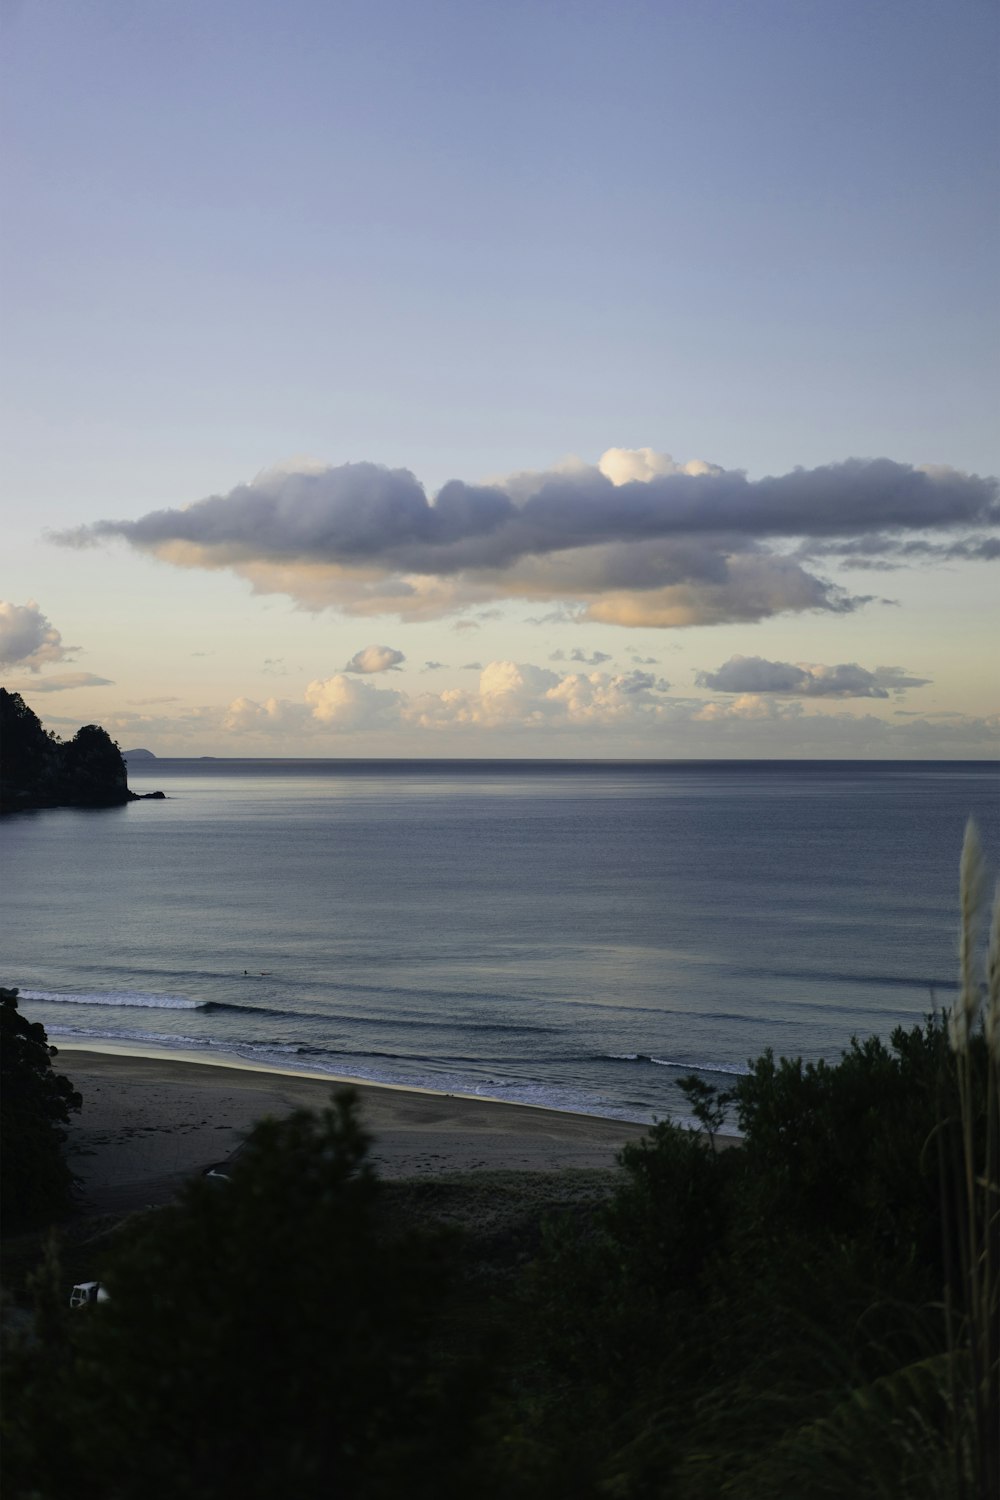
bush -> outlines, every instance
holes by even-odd
[[[437,1240],[411,1235],[397,1240],[377,1230],[377,1183],[365,1159],[367,1146],[348,1091],[319,1115],[303,1111],[255,1126],[228,1182],[197,1179],[176,1206],[145,1215],[131,1226],[102,1273],[111,1300],[72,1318],[64,1358],[49,1379],[42,1353],[25,1352],[8,1402],[12,1450],[9,1492],[124,1500],[164,1497],[307,1497],[458,1494],[475,1385],[468,1373],[432,1356],[437,1311],[447,1287],[447,1263]]]
[[[55,1072],[51,1063],[58,1050],[49,1045],[43,1025],[28,1022],[18,1010],[18,989],[0,988],[0,1134],[4,1146],[0,1158],[0,1191],[6,1231],[28,1227],[58,1216],[66,1210],[74,1179],[64,1159],[62,1148],[71,1111],[80,1110],[82,1100],[67,1078]]]

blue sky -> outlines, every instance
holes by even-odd
[[[504,3],[44,3],[23,0],[7,9],[3,70],[5,560],[0,579],[3,676],[59,731],[96,718],[122,741],[170,754],[977,755],[996,754],[995,489],[972,490],[969,476],[998,474],[998,9],[988,0],[941,3]],[[393,486],[374,504],[350,463],[410,470],[430,501],[449,480],[462,481],[469,547],[497,506],[555,494],[564,530],[456,566],[454,554],[403,552]],[[802,515],[768,530],[755,484],[801,467],[815,478],[789,501]],[[724,508],[711,536],[675,518],[693,478],[696,504]],[[223,537],[191,532],[211,495],[225,497]],[[841,493],[871,517],[853,530],[830,519]],[[343,534],[344,514],[365,516],[365,556]],[[642,538],[604,523],[640,506]],[[588,506],[604,517],[597,540],[580,523]],[[847,460],[891,460],[853,478]]]

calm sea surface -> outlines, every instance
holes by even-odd
[[[987,763],[658,763],[239,761],[158,760],[130,766],[133,790],[163,789],[168,799],[102,811],[52,810],[8,816],[0,825],[3,884],[2,982],[21,987],[23,1010],[56,1040],[113,1039],[364,1078],[646,1121],[684,1110],[675,1081],[693,1068],[723,1080],[768,1046],[778,1054],[836,1058],[851,1038],[915,1022],[954,994],[958,863],[966,817],[976,816],[994,869],[1000,845],[999,768]]]

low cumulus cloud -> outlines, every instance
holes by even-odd
[[[312,681],[307,687],[305,696],[313,716],[320,724],[341,731],[378,728],[398,723],[400,707],[405,701],[405,695],[392,690],[375,688],[367,684],[355,682],[341,673],[330,678]]]
[[[789,697],[818,697],[839,698],[860,697],[884,699],[927,685],[931,680],[908,675],[901,667],[877,667],[873,672],[854,663],[829,665],[772,661],[759,657],[735,655],[713,672],[701,671],[696,674],[697,685],[719,692],[738,694],[770,694]]]
[[[423,694],[411,699],[404,711],[405,723],[420,729],[474,728],[523,730],[583,727],[598,729],[616,727],[631,729],[658,721],[666,715],[668,683],[638,671],[612,674],[597,672],[560,674],[546,668],[507,660],[490,662],[482,669],[476,690],[453,689],[437,694]]]
[[[79,648],[64,646],[60,633],[47,618],[34,600],[28,600],[26,604],[19,605],[9,601],[0,601],[0,666],[7,667],[13,666],[36,674],[47,665],[69,659],[78,653]],[[39,688],[34,684],[33,692]]]
[[[202,753],[207,743],[220,753],[234,743],[265,747],[272,753],[324,754],[332,737],[357,737],[366,752],[423,746],[423,753],[463,752],[463,746],[536,745],[551,754],[578,744],[579,730],[585,730],[588,742],[656,757],[733,756],[991,757],[1000,745],[1000,718],[936,713],[887,721],[871,712],[853,713],[829,703],[817,708],[797,698],[771,692],[726,693],[715,700],[670,695],[668,683],[647,672],[560,672],[521,661],[488,661],[473,686],[410,694],[342,672],[310,682],[298,699],[238,697],[226,707],[182,709],[172,718],[137,713],[101,715],[106,728],[123,743],[149,744],[162,753],[169,744],[177,753]]]
[[[989,556],[987,530],[1000,522],[997,481],[942,468],[920,468],[883,458],[836,463],[756,480],[701,460],[677,464],[669,455],[643,449],[608,449],[595,466],[573,461],[553,469],[480,484],[452,479],[430,498],[412,472],[364,462],[306,471],[274,468],[227,493],[129,520],[103,520],[55,538],[76,547],[116,538],[177,566],[232,570],[261,592],[286,593],[307,608],[337,607],[349,613],[425,619],[470,609],[489,619],[491,606],[504,599],[548,601],[558,615],[626,625],[666,627],[757,620],[800,610],[850,611],[871,596],[851,596],[810,569],[810,548],[880,546],[889,561],[906,545],[959,548],[963,557]]]
[[[663,717],[669,684],[641,671],[612,674],[598,672],[562,674],[527,663],[492,661],[483,666],[474,689],[449,689],[412,695],[364,683],[344,673],[309,682],[302,700],[235,698],[221,716],[220,727],[226,734],[283,737],[293,734],[352,733],[405,728],[409,730],[536,729],[633,727]]]
[[[304,701],[298,702],[272,697],[262,702],[246,697],[237,698],[230,703],[220,726],[228,733],[278,735],[286,738],[290,734],[307,732],[318,727],[337,733],[348,733],[395,727],[400,723],[400,708],[406,697],[395,691],[375,688],[341,672],[328,678],[312,680],[305,689]]]
[[[402,651],[384,645],[372,644],[357,652],[347,664],[344,670],[349,673],[376,674],[391,670],[397,670],[406,658]]]

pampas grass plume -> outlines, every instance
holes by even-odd
[[[949,1042],[956,1053],[965,1051],[979,1010],[980,991],[976,973],[976,952],[986,881],[985,863],[979,833],[974,820],[970,817],[966,826],[960,864],[959,991],[948,1019]]]

